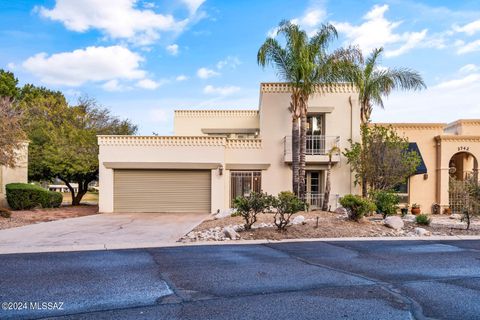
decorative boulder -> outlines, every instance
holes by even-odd
[[[301,224],[305,222],[305,217],[301,215],[298,216],[296,216],[292,221],[293,226],[294,225],[299,224]]]
[[[415,229],[415,234],[418,236],[429,236],[431,235],[430,231],[427,230],[423,228],[418,227],[416,228]]]
[[[415,222],[416,218],[416,216],[412,214],[409,214],[405,215],[402,219],[405,221],[411,222]]]
[[[223,231],[224,235],[228,238],[232,240],[235,240],[240,238],[240,236],[234,229],[234,228],[228,226],[223,229]]]
[[[464,217],[460,214],[451,214],[449,218],[451,219],[455,219],[460,220]]]
[[[348,215],[348,213],[347,209],[346,209],[342,207],[338,207],[334,212],[338,214],[344,215]]]
[[[402,219],[398,216],[389,216],[384,220],[384,224],[388,227],[397,230],[401,229],[404,227],[404,223]]]

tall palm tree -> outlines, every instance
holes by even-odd
[[[324,197],[322,205],[322,209],[323,211],[327,211],[329,206],[329,200],[331,188],[331,175],[332,159],[333,155],[337,154],[340,152],[340,148],[338,146],[334,145],[327,153],[329,160],[327,169],[326,174],[326,182],[325,186]]]
[[[305,181],[306,125],[309,97],[322,87],[317,84],[327,84],[347,78],[345,70],[351,71],[361,54],[356,48],[339,49],[331,53],[327,52],[328,46],[337,36],[336,30],[331,24],[323,25],[313,37],[309,38],[306,32],[300,29],[297,25],[287,21],[283,21],[279,24],[277,35],[281,35],[286,39],[284,48],[275,38],[267,38],[258,51],[257,60],[258,64],[264,67],[269,64],[274,66],[279,77],[291,86],[291,100],[289,110],[292,114],[292,184],[294,192],[303,199],[305,191]]]
[[[383,52],[383,48],[376,48],[364,62],[358,64],[356,69],[351,75],[351,80],[356,86],[358,90],[362,125],[369,123],[374,104],[384,109],[383,98],[388,97],[391,92],[396,89],[405,90],[418,90],[425,89],[426,85],[421,76],[417,71],[407,68],[380,68],[379,64],[381,55]],[[362,177],[362,196],[367,197],[367,182],[365,177]],[[363,145],[366,142],[362,141]]]
[[[374,104],[384,109],[383,98],[388,96],[392,90],[398,89],[403,90],[418,90],[425,89],[426,85],[422,77],[417,71],[407,68],[379,68],[380,57],[383,52],[383,48],[375,48],[365,62],[359,65],[357,71],[354,75],[352,80],[357,87],[359,92],[359,101],[361,109],[361,118],[362,124],[369,123]]]

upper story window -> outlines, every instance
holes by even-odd
[[[315,115],[311,115],[307,116],[307,135],[325,135],[325,114],[313,114]]]

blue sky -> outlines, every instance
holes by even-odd
[[[429,89],[422,92],[395,93],[385,102],[386,110],[376,109],[373,115],[373,121],[406,122],[448,122],[460,118],[480,118],[480,3],[476,1],[354,1],[242,0],[238,1],[198,0],[145,1],[123,0],[61,0],[35,1],[0,1],[0,67],[13,71],[22,83],[30,83],[60,90],[73,102],[81,94],[89,95],[121,117],[128,117],[139,126],[139,134],[172,134],[173,109],[194,108],[258,108],[259,82],[278,80],[272,69],[263,70],[256,65],[256,52],[267,36],[282,19],[290,19],[312,34],[322,23],[331,22],[337,27],[340,37],[333,47],[355,43],[367,53],[374,47],[385,46],[385,55],[381,64],[386,67],[399,66],[416,69],[424,76]]]

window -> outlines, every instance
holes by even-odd
[[[403,183],[399,184],[393,188],[393,191],[397,193],[400,198],[400,203],[404,204],[408,204],[409,200],[408,198],[409,190],[409,185],[408,180]]]
[[[233,206],[233,199],[239,196],[245,196],[252,192],[261,192],[261,171],[231,171],[231,203]]]

